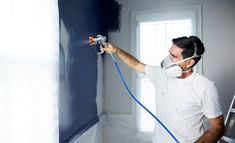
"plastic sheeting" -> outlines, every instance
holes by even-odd
[[[153,143],[150,138],[147,139],[138,135],[138,132],[132,119],[131,115],[104,115],[104,114],[100,116],[100,120],[96,125],[91,128],[75,141],[74,143]]]
[[[98,123],[85,132],[85,133],[73,142],[74,143],[103,143],[103,127],[101,123],[102,122],[98,122]]]

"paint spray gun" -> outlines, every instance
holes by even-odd
[[[92,45],[99,45],[100,47],[99,46],[99,51],[96,50],[99,55],[105,52],[102,50],[103,45],[104,46],[106,46],[106,42],[107,40],[106,36],[99,35],[98,34],[96,38],[91,36],[89,38],[89,44]],[[113,61],[116,63],[116,59],[114,57],[112,53],[109,55],[111,56]]]
[[[97,37],[90,36],[89,39],[89,44],[92,45],[100,45],[99,51],[97,51],[97,54],[101,54],[105,52],[101,49],[102,46],[106,46],[106,40],[107,40],[106,36],[98,35],[97,36]]]

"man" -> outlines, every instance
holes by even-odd
[[[156,99],[156,115],[163,122],[179,141],[181,143],[216,143],[222,136],[224,132],[224,120],[219,102],[218,92],[214,83],[198,73],[192,69],[199,61],[205,49],[203,44],[199,38],[195,36],[188,37],[180,37],[172,40],[173,44],[169,51],[169,55],[162,61],[161,66],[152,66],[144,64],[134,57],[123,50],[109,43],[101,49],[107,53],[116,53],[119,58],[126,64],[137,71],[145,74],[153,83],[155,87]],[[154,143],[173,143],[174,141],[168,133],[160,126],[156,123],[154,137],[153,136]],[[203,120],[205,116],[209,120],[210,128],[206,131],[203,130]]]

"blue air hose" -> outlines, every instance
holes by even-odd
[[[127,85],[120,69],[113,55],[111,54],[110,54],[115,65],[121,78],[124,85],[129,94],[129,96],[130,96],[143,108],[156,120],[158,121],[158,122],[168,133],[175,141],[176,143],[180,143],[179,142],[176,138],[170,131],[157,117],[148,109],[134,96],[130,90]]]

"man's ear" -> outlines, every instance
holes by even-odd
[[[195,60],[193,59],[191,59],[187,61],[187,63],[186,67],[188,68],[192,67],[195,63]]]

